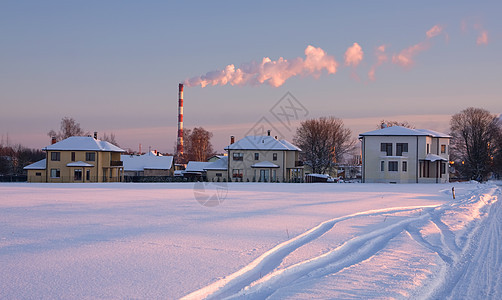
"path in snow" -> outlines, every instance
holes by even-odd
[[[452,300],[462,295],[468,295],[474,298],[481,295],[492,297],[500,294],[500,239],[501,215],[500,202],[490,209],[492,203],[496,202],[499,189],[488,186],[447,204],[430,206],[400,207],[360,212],[326,221],[298,236],[276,246],[236,272],[184,297],[184,299],[199,299],[244,298],[263,299],[293,288],[297,285],[323,278],[359,264],[370,259],[387,247],[390,242],[404,232],[410,237],[410,242],[414,242],[439,257],[439,271],[423,282],[423,286],[411,292],[413,296],[441,298],[451,295]],[[336,224],[344,221],[372,216],[385,216],[395,216],[395,218],[369,232],[358,235],[346,241],[340,246],[320,255],[310,257],[290,266],[281,266],[282,262],[296,250],[305,247],[335,228]],[[479,285],[479,279],[485,281],[484,285]],[[489,218],[481,218],[489,212]],[[440,238],[433,238],[437,232]]]

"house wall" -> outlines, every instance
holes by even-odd
[[[34,183],[41,182],[46,182],[46,171],[45,169],[41,170],[37,170],[29,169],[31,170],[27,170],[27,181],[30,182],[36,182]],[[38,174],[40,175],[37,175]]]
[[[228,172],[225,170],[207,170],[206,173],[207,179],[208,181],[217,182],[219,177],[220,182],[223,181],[224,177],[226,180],[228,177]],[[221,175],[222,176],[217,176],[217,175]],[[244,182],[244,179],[243,180]]]
[[[436,138],[428,136],[364,136],[362,140],[363,162],[363,182],[388,183],[424,183],[449,182],[448,167],[446,162],[445,169],[445,174],[439,174],[441,169],[440,164],[445,162],[435,161],[437,162],[424,161],[428,153],[439,155],[448,161],[449,157],[449,138]],[[396,156],[397,148],[397,143],[408,143],[408,152],[404,152],[401,156]],[[381,152],[381,143],[392,143],[392,155],[388,157],[386,152]],[[389,171],[389,162],[397,162],[397,171]],[[441,145],[446,145],[446,153],[441,153]],[[403,162],[406,162],[406,171],[403,170]],[[382,170],[382,161],[384,165]]]
[[[172,169],[144,169],[144,171],[143,175],[146,176],[173,176],[174,170]]]
[[[291,177],[291,169],[296,169],[301,170],[301,177],[303,177],[303,168],[295,166],[295,163],[298,159],[298,151],[260,150],[229,150],[229,157],[228,180],[235,181],[237,178],[240,182],[240,178],[234,177],[233,174],[234,169],[242,170],[242,181],[259,181],[260,174],[260,170],[265,170],[269,172],[269,182],[272,178],[275,169],[276,181],[288,181]],[[262,161],[268,161],[280,167],[278,168],[252,168],[251,166]],[[243,161],[234,160],[233,153],[243,153]],[[258,160],[255,159],[255,152],[259,155]],[[277,156],[278,159],[274,160],[274,152]]]

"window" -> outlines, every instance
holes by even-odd
[[[273,161],[277,161],[277,153],[273,153]]]
[[[396,146],[396,155],[398,156],[402,156],[402,153],[405,152],[407,153],[408,151],[408,143],[397,143]]]
[[[380,169],[382,172],[385,171],[384,165],[385,167],[385,163],[386,162],[382,161],[381,160]]]
[[[243,153],[233,153],[233,160],[236,161],[243,161]]]
[[[407,161],[403,161],[402,164],[402,172],[407,172]]]
[[[386,156],[392,156],[392,143],[381,143],[381,152],[386,152]]]
[[[74,180],[77,181],[81,181],[82,179],[82,169],[75,169],[74,172]]]
[[[90,181],[90,170],[88,170],[90,169],[86,170],[86,180],[89,181]]]
[[[442,154],[446,153],[446,145],[441,145],[441,152]]]
[[[60,178],[60,169],[51,169],[51,178]]]
[[[43,174],[40,172],[36,172],[35,176],[36,174],[36,176],[40,176]]]
[[[71,152],[71,161],[75,161],[75,152]]]
[[[222,177],[222,173],[216,173],[216,177]]]
[[[95,161],[95,152],[86,152],[86,161]]]
[[[430,152],[430,146],[431,145],[427,144],[427,150],[426,154],[429,154]]]
[[[51,152],[51,161],[60,161],[60,152]]]
[[[254,153],[254,160],[259,160],[259,153]]]
[[[440,166],[440,170],[441,174],[445,174],[446,172],[446,163],[442,162]]]
[[[243,174],[242,169],[233,169],[232,176],[234,178],[242,178],[243,176]]]
[[[388,168],[389,171],[398,171],[398,162],[396,161],[389,161]]]

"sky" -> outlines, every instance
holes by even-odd
[[[0,1],[0,133],[3,143],[20,144],[32,148],[43,148],[51,141],[46,132],[58,129],[62,117],[73,117],[86,131],[113,134],[122,148],[145,151],[149,148],[173,153],[177,131],[178,83],[184,83],[184,128],[202,127],[213,133],[212,144],[221,153],[233,134],[237,139],[268,129],[275,135],[291,140],[300,121],[329,115],[341,118],[356,138],[358,134],[375,129],[381,119],[407,121],[416,127],[448,132],[450,116],[472,106],[483,108],[494,114],[502,113],[501,97],[502,93],[502,26],[500,1],[422,1],[418,3],[398,1],[256,1],[245,3],[238,1],[81,1]]]

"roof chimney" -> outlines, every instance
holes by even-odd
[[[271,130],[267,130],[267,135],[270,136],[271,134]]]
[[[94,133],[94,139],[96,139],[97,141],[98,137],[98,133],[96,130]]]
[[[234,144],[235,140],[235,138],[236,137],[232,136],[230,138],[230,144]]]
[[[55,144],[57,141],[56,137],[52,137],[51,140],[51,144]]]

